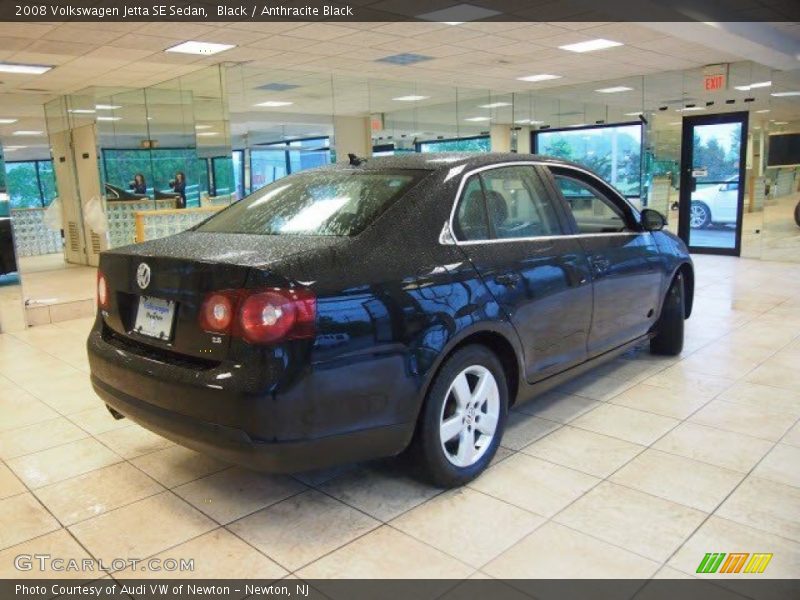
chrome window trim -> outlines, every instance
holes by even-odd
[[[608,186],[607,182],[593,172],[579,167],[542,161],[511,161],[481,166],[467,172],[462,175],[451,209],[449,219],[444,225],[439,237],[439,244],[444,245],[470,245],[514,242],[537,241],[552,239],[573,239],[587,237],[630,236],[640,235],[644,232],[630,231],[618,232],[565,234],[479,240],[458,240],[455,234],[454,221],[456,208],[467,180],[472,176],[483,171],[513,166],[541,166],[548,167],[552,166],[585,174],[598,181],[604,186]],[[630,207],[634,214],[639,213],[624,197],[617,195],[626,205]]]

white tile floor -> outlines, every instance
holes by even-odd
[[[90,389],[84,342],[91,320],[82,319],[0,336],[0,577],[19,577],[11,558],[23,552],[46,552],[64,557],[195,558],[194,576],[275,578],[294,573],[301,577],[638,577],[691,575],[706,552],[774,552],[765,577],[800,578],[800,265],[704,256],[697,258],[697,296],[683,355],[672,360],[636,351],[513,412],[499,456],[486,474],[464,489],[442,492],[415,480],[395,461],[381,461],[289,477],[256,474],[180,448],[126,421],[113,421]],[[574,557],[582,557],[577,574]]]

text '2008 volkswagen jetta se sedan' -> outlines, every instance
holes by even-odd
[[[694,283],[693,267],[684,244],[664,228],[664,217],[650,209],[638,211],[601,178],[577,165],[537,156],[510,154],[443,154],[361,160],[307,171],[279,179],[184,233],[102,253],[98,275],[98,316],[88,341],[92,385],[116,417],[124,416],[180,444],[256,469],[287,472],[397,454],[408,449],[430,481],[443,486],[461,485],[486,468],[501,440],[509,408],[647,340],[653,353],[676,354],[682,350],[684,320],[691,312]]]

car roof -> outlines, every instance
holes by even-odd
[[[339,163],[333,168],[372,170],[396,170],[411,169],[432,171],[451,168],[462,165],[469,169],[500,163],[533,161],[546,163],[554,165],[572,166],[586,168],[570,161],[543,155],[511,153],[458,152],[424,153],[409,152],[398,155],[369,158],[356,166],[345,163]]]

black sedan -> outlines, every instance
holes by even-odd
[[[407,449],[430,480],[442,486],[460,485],[479,474],[491,460],[502,437],[509,408],[645,341],[655,353],[676,354],[682,350],[684,320],[691,312],[694,283],[693,266],[684,243],[663,228],[665,219],[653,210],[638,211],[601,178],[577,165],[537,156],[508,154],[442,154],[382,158],[306,171],[275,181],[185,233],[102,253],[98,277],[98,316],[88,341],[92,385],[116,417],[125,416],[178,443],[256,469],[287,472],[397,454]]]

